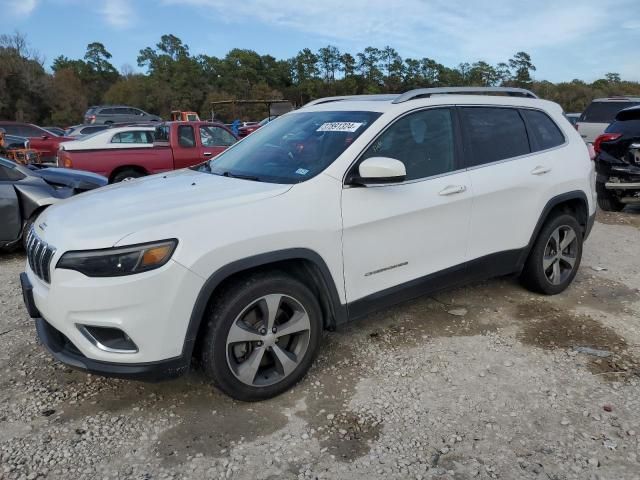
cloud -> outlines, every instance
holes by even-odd
[[[29,16],[35,9],[38,3],[38,0],[8,0],[6,8],[6,13],[12,14],[15,16]]]
[[[483,58],[490,62],[504,61],[519,50],[532,51],[544,48],[559,48],[583,40],[590,43],[590,35],[618,13],[620,5],[627,5],[627,11],[640,11],[635,0],[584,0],[580,2],[559,2],[555,0],[540,0],[533,2],[526,0],[478,0],[471,2],[464,0],[405,0],[401,2],[385,0],[326,0],[311,2],[296,0],[248,0],[234,3],[231,8],[227,0],[163,0],[165,4],[198,7],[220,21],[231,23],[246,23],[255,22],[281,30],[284,36],[290,30],[308,34],[316,39],[343,44],[345,48],[392,45],[408,56],[430,56],[447,61]]]
[[[121,29],[129,27],[135,22],[135,12],[131,6],[131,2],[127,0],[106,0],[100,11],[103,16],[105,21],[110,25],[116,28]]]

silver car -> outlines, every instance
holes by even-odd
[[[108,124],[148,122],[162,121],[161,117],[146,112],[137,108],[127,106],[115,105],[107,105],[105,106],[96,106],[89,108],[85,114],[84,120],[84,124]]]

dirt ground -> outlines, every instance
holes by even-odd
[[[601,214],[585,247],[583,262],[573,287],[559,296],[545,297],[528,293],[511,277],[487,281],[389,309],[325,335],[322,352],[307,378],[289,393],[270,401],[250,405],[233,401],[211,387],[199,371],[172,382],[151,384],[100,378],[72,370],[54,361],[35,340],[35,330],[22,305],[18,279],[25,258],[19,254],[0,254],[0,479],[65,478],[113,478],[354,479],[390,478],[405,479],[640,479],[640,255],[640,211],[617,214]]]

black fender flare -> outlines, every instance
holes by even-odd
[[[527,245],[523,250],[518,263],[518,270],[522,269],[537,238],[540,231],[547,220],[552,210],[556,207],[568,201],[574,200],[578,200],[584,203],[586,218],[584,218],[585,238],[588,233],[589,227],[589,204],[587,196],[583,190],[576,190],[574,191],[568,192],[555,196],[548,201],[541,213]]]
[[[303,260],[311,262],[318,270],[320,278],[316,279],[324,284],[320,286],[326,290],[328,303],[333,317],[329,325],[330,328],[347,321],[347,306],[341,303],[337,288],[330,271],[323,258],[315,251],[304,248],[291,248],[259,254],[232,262],[220,268],[207,278],[198,295],[189,320],[182,353],[183,357],[188,358],[192,356],[200,326],[210,299],[217,287],[232,275],[255,268],[287,260]]]

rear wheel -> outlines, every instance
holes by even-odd
[[[607,190],[604,184],[600,182],[596,182],[597,201],[598,205],[601,209],[605,211],[618,212],[623,210],[624,205],[614,194]]]
[[[581,262],[583,235],[582,228],[575,218],[569,214],[560,214],[549,219],[542,229],[529,255],[521,276],[521,280],[524,286],[533,291],[549,295],[554,295],[563,291],[570,285],[574,278]]]
[[[138,170],[130,169],[126,169],[119,172],[113,176],[111,183],[115,183],[129,181],[142,177],[144,174]]]
[[[214,299],[212,308],[208,315],[201,353],[202,364],[206,372],[220,389],[233,398],[244,401],[257,401],[273,397],[287,391],[304,376],[310,367],[318,349],[322,328],[321,310],[313,293],[304,284],[293,278],[281,273],[271,273],[251,276],[228,287]]]

